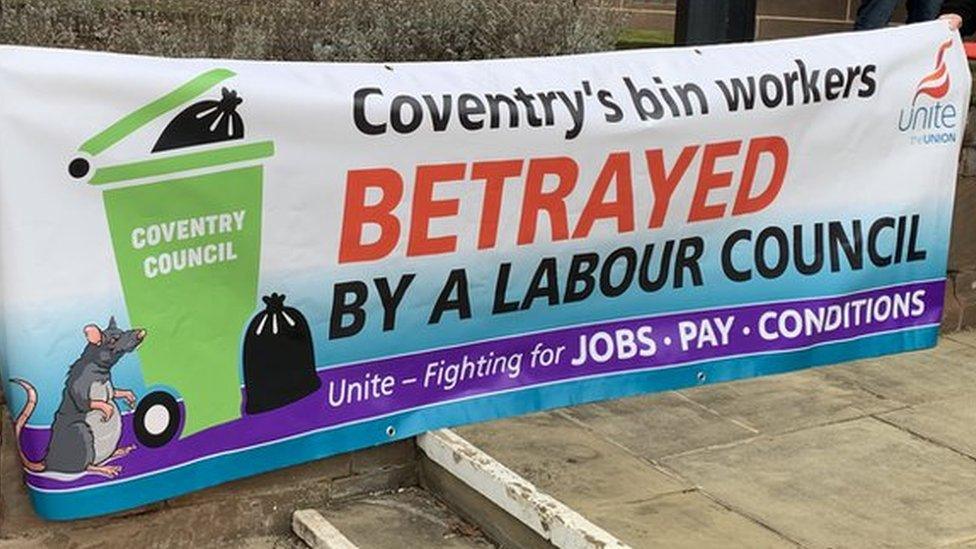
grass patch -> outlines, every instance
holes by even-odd
[[[616,43],[616,49],[622,50],[670,46],[674,43],[673,36],[673,32],[668,31],[637,29],[629,28],[622,31]]]

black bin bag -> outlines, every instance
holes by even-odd
[[[295,308],[284,306],[285,295],[275,293],[261,298],[267,307],[255,316],[249,325],[245,334],[243,350],[243,369],[245,385],[245,410],[249,415],[276,409],[301,399],[319,389],[321,382],[316,372],[312,339],[309,327],[304,315]]]
[[[235,92],[222,87],[222,98],[218,100],[204,100],[191,105],[179,113],[165,128],[153,148],[154,153],[186,147],[240,139],[244,139],[244,126],[242,118],[236,109],[244,101]]]

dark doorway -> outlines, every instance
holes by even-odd
[[[675,45],[696,45],[751,41],[755,38],[755,28],[756,0],[677,0],[675,31]]]

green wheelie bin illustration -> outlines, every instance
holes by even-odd
[[[147,329],[148,337],[138,350],[143,378],[149,394],[141,396],[134,418],[134,430],[141,443],[153,447],[241,417],[240,355],[242,333],[256,307],[260,259],[263,169],[260,160],[274,155],[273,141],[245,142],[243,121],[235,109],[243,101],[224,87],[221,98],[200,101],[184,108],[165,128],[148,159],[99,167],[97,156],[152,122],[202,96],[235,73],[220,68],[204,73],[126,116],[84,143],[69,165],[69,175],[100,188],[126,307],[132,324]]]

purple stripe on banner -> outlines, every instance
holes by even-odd
[[[487,341],[320,370],[323,388],[302,400],[279,409],[219,425],[156,449],[138,447],[132,454],[112,463],[123,466],[119,481],[215,455],[320,430],[454,400],[596,376],[622,374],[721,359],[797,349],[891,331],[939,323],[945,282],[939,280],[903,285],[834,297],[688,312],[594,324]],[[90,474],[67,481],[31,473],[27,482],[38,489],[59,490],[102,484],[107,480]],[[49,428],[26,428],[21,441],[27,454],[37,460],[43,455],[49,438]],[[124,416],[123,444],[136,444],[129,415]]]

